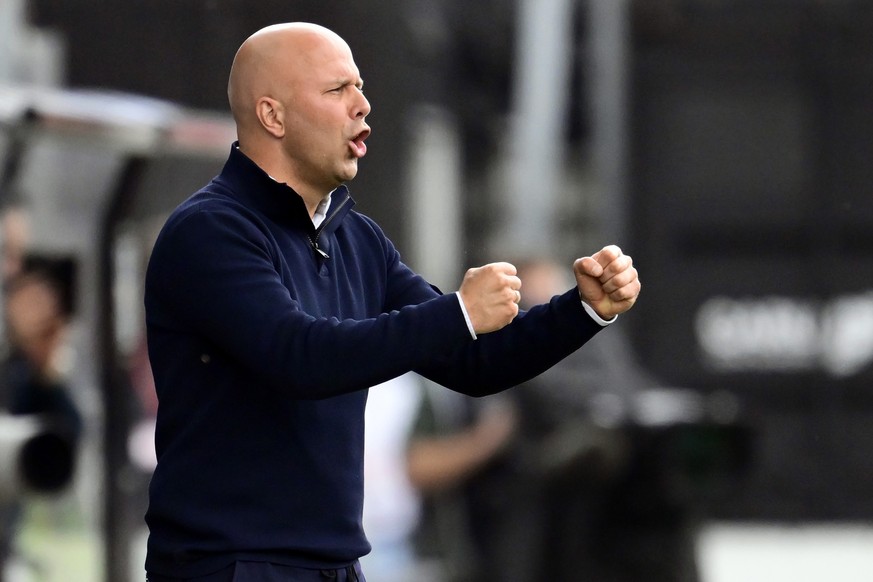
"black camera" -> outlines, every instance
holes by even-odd
[[[53,421],[51,417],[43,415],[10,415],[0,411],[0,501],[18,498],[23,494],[32,493],[52,494],[61,491],[70,481],[74,472],[76,453],[76,439],[58,423]]]

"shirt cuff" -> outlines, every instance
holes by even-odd
[[[456,295],[461,309],[466,323],[471,336],[473,340],[477,340],[477,336],[474,329],[468,313],[459,292],[453,293]]]
[[[600,326],[605,327],[614,322],[615,322],[618,316],[617,315],[613,316],[610,320],[605,320],[598,315],[590,305],[583,301],[582,300],[582,305],[585,310],[594,321]]]

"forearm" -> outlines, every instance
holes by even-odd
[[[417,371],[437,383],[468,395],[481,396],[494,393],[519,384],[541,373],[580,347],[603,328],[586,313],[575,290],[571,290],[547,304],[535,307],[515,318],[511,324],[496,332],[480,335],[478,339],[444,356],[435,357],[429,365]]]
[[[513,422],[509,416],[486,419],[471,427],[451,435],[417,438],[412,440],[407,451],[407,472],[411,483],[422,493],[436,493],[458,485],[474,474],[501,450],[512,430]]]

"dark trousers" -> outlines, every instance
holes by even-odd
[[[203,576],[192,578],[176,578],[147,574],[146,582],[366,582],[359,563],[344,568],[315,570],[288,566],[265,562],[257,562],[239,561],[217,572]]]

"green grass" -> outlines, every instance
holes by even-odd
[[[35,499],[27,501],[20,533],[16,541],[18,562],[26,574],[21,577],[23,582],[102,582],[102,547],[100,537],[83,517],[73,499]]]

